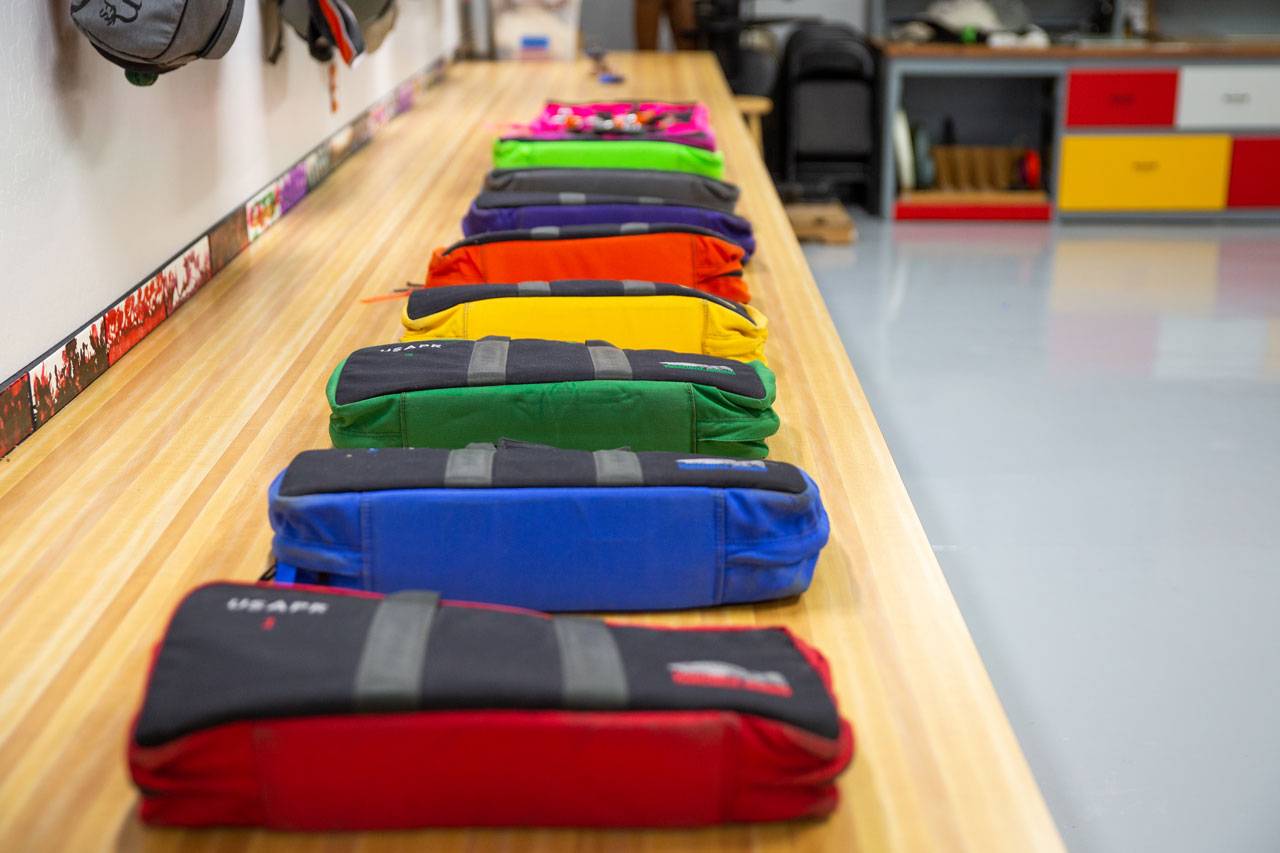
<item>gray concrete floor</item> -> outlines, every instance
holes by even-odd
[[[1259,227],[891,223],[863,217],[855,247],[807,246],[806,254],[956,598],[1067,844],[1076,851],[1280,851],[1280,229]]]

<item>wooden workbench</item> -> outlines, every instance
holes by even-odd
[[[176,849],[282,851],[669,849],[1019,851],[1060,849],[1061,842],[979,659],[776,196],[715,64],[708,55],[612,57],[629,82],[623,88],[598,85],[583,64],[462,64],[191,300],[0,465],[0,850]],[[759,306],[771,319],[770,359],[778,374],[782,429],[771,443],[773,457],[806,466],[823,489],[833,530],[811,590],[797,601],[649,618],[674,624],[786,623],[831,658],[839,700],[857,730],[857,757],[841,782],[842,805],[830,820],[681,832],[471,831],[325,836],[150,829],[140,825],[123,755],[127,729],[140,697],[148,655],[176,601],[193,585],[220,578],[255,580],[270,550],[265,497],[268,481],[299,450],[327,445],[324,381],[337,361],[354,348],[397,338],[400,302],[362,304],[359,299],[422,278],[431,247],[457,238],[459,218],[478,187],[498,123],[530,117],[545,97],[581,99],[625,95],[706,100],[761,247],[748,275]]]

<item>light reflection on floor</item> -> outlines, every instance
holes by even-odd
[[[1259,227],[887,223],[862,217],[855,247],[808,246],[805,250],[932,543],[1070,850],[1076,851],[1275,850],[1280,834],[1280,462],[1280,229]]]

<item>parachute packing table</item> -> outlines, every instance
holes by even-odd
[[[5,603],[0,662],[0,849],[172,852],[195,848],[230,853],[437,851],[665,850],[869,853],[936,850],[1001,853],[1063,849],[1059,837],[927,540],[780,204],[712,55],[610,53],[609,63],[628,80],[622,87],[599,84],[588,62],[460,63],[209,283],[0,464],[0,593]],[[357,348],[400,337],[403,301],[360,302],[421,278],[430,249],[459,239],[458,223],[489,169],[494,123],[528,119],[548,100],[596,100],[635,97],[705,101],[726,160],[726,178],[743,188],[737,212],[752,221],[760,248],[746,274],[755,306],[770,319],[769,364],[778,374],[780,428],[770,441],[771,458],[801,466],[820,487],[832,531],[807,592],[792,601],[610,617],[617,624],[785,626],[828,658],[838,708],[857,730],[856,756],[837,782],[840,804],[823,820],[682,830],[461,829],[317,836],[250,830],[153,830],[143,826],[122,750],[144,691],[152,649],[177,605],[194,585],[225,579],[252,581],[265,570],[271,545],[266,486],[300,451],[330,446],[323,384],[337,362]]]

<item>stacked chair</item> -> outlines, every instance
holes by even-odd
[[[758,602],[803,594],[830,532],[818,487],[802,469],[768,457],[766,441],[778,428],[775,378],[766,361],[768,320],[754,305],[742,268],[756,249],[750,222],[735,213],[739,189],[723,180],[723,162],[704,106],[692,102],[551,103],[516,135],[496,140],[491,171],[461,223],[465,239],[431,254],[426,283],[403,306],[403,340],[359,348],[336,366],[326,388],[333,448],[297,455],[268,488],[274,567],[269,583],[205,585],[181,602],[160,644],[128,748],[144,821],[170,825],[253,825],[296,830],[377,829],[454,825],[677,826],[824,816],[836,807],[836,779],[852,759],[852,729],[839,714],[823,656],[783,628],[656,628],[541,612],[659,611]]]

